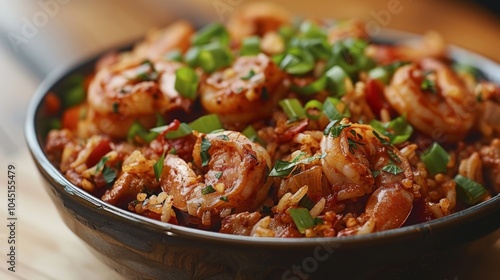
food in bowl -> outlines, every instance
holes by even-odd
[[[454,62],[447,57],[444,43],[437,34],[430,33],[419,40],[395,45],[380,43],[366,33],[361,23],[354,21],[293,20],[286,11],[267,4],[256,4],[234,14],[226,26],[215,23],[196,31],[188,22],[180,21],[152,34],[130,51],[108,54],[96,63],[95,72],[85,77],[76,76],[69,80],[67,88],[46,96],[45,105],[53,117],[53,126],[46,136],[45,151],[52,162],[70,182],[108,203],[163,222],[230,234],[260,237],[335,237],[364,234],[392,229],[440,218],[488,199],[498,193],[500,184],[500,117],[500,86],[483,79],[478,69]]]

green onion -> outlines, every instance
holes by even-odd
[[[434,142],[431,147],[424,151],[420,157],[422,161],[426,166],[429,172],[433,175],[439,173],[443,173],[447,171],[447,165],[449,161],[450,157],[449,155],[438,143]]]
[[[475,67],[471,65],[460,63],[457,62],[453,64],[453,68],[456,72],[469,74],[473,76],[476,79],[480,78],[482,75],[481,71]]]
[[[210,185],[205,186],[207,187],[202,188],[201,193],[203,194],[201,195],[206,195],[212,193],[214,193],[216,190]]]
[[[142,126],[139,122],[135,121],[134,122],[130,128],[127,135],[127,139],[130,141],[133,141],[136,135],[138,136],[147,143],[149,143],[153,140],[158,136],[158,133],[157,133],[153,131],[149,131]]]
[[[189,124],[189,125],[193,131],[194,130],[203,133],[210,133],[214,131],[223,129],[223,127],[217,114],[208,114],[210,115],[206,115],[202,116]]]
[[[289,211],[292,218],[300,233],[304,234],[306,229],[313,228],[316,224],[314,220],[307,209],[305,208],[291,208]]]
[[[256,131],[252,125],[248,125],[242,132],[243,136],[244,135],[249,139],[254,142],[256,141],[258,142],[262,142],[262,141],[258,136],[257,132]]]
[[[257,36],[253,36],[251,37],[245,38],[242,42],[242,46],[240,52],[242,56],[251,56],[256,55],[260,53],[260,38]]]
[[[202,167],[203,167],[207,166],[210,159],[210,155],[208,152],[211,146],[211,144],[209,140],[205,138],[202,138],[201,147],[200,156],[202,160]]]
[[[300,35],[306,38],[316,38],[325,39],[328,37],[327,36],[324,30],[320,27],[314,23],[310,21],[304,21],[300,24],[299,29]]]
[[[182,53],[179,49],[175,49],[175,50],[170,51],[165,54],[164,57],[168,60],[170,61],[183,62],[183,57]]]
[[[298,93],[305,95],[309,95],[317,93],[325,89],[327,82],[327,76],[323,76],[321,77],[315,81],[305,86],[301,87],[294,85],[292,85],[292,90]]]
[[[351,80],[350,79],[347,73],[339,66],[334,66],[328,70],[325,74],[327,78],[327,88],[331,91],[337,96],[342,96],[346,93],[347,89],[346,88],[346,83]]]
[[[197,95],[197,90],[199,82],[199,78],[195,71],[189,67],[182,67],[176,70],[175,89],[182,96],[194,100]]]
[[[326,39],[318,38],[294,38],[289,43],[290,47],[297,47],[307,51],[311,53],[315,60],[326,60],[330,57],[331,53],[329,49],[330,47]]]
[[[160,178],[162,174],[164,165],[165,153],[163,153],[161,157],[158,160],[153,166],[154,171],[157,182]]]
[[[86,97],[85,91],[84,84],[85,79],[83,75],[73,75],[68,78],[64,83],[64,87],[63,91],[64,93],[62,96],[62,103],[64,108],[67,108],[75,106],[84,102]]]
[[[116,178],[117,174],[116,171],[111,168],[107,167],[109,166],[104,166],[103,171],[102,170],[103,177],[106,183],[109,184],[113,183]]]
[[[315,204],[310,198],[307,194],[302,197],[303,198],[299,201],[298,206],[300,206],[306,208],[309,210],[311,210],[315,205]]]
[[[335,120],[338,121],[344,118],[344,117],[348,118],[351,114],[345,109],[347,109],[346,104],[342,103],[339,99],[335,98],[328,97],[323,104],[323,112],[331,122]],[[339,104],[344,106],[344,108],[343,112],[340,112],[338,108]]]
[[[232,63],[233,57],[230,49],[226,46],[224,46],[217,42],[214,42],[207,45],[201,46],[196,46],[191,48],[186,52],[185,59],[187,63],[190,67],[200,67],[207,73],[211,73],[215,71],[228,66]]]
[[[312,120],[317,120],[319,119],[321,115],[321,111],[323,110],[323,104],[317,100],[313,99],[313,100],[308,101],[304,107],[305,113],[308,118]],[[315,112],[315,114],[311,114],[310,112],[311,110]]]
[[[315,60],[313,55],[307,50],[296,47],[292,47],[287,50],[286,53],[279,55],[275,56],[273,60],[278,64],[280,68],[289,74],[296,75],[300,75],[305,74],[311,71],[314,67]]]
[[[297,120],[306,118],[306,115],[303,107],[298,99],[292,98],[294,99],[284,99],[279,102],[279,104],[287,116],[290,121],[295,121]]]
[[[224,172],[219,172],[215,174],[216,179],[220,179],[223,173]]]
[[[391,77],[391,75],[389,71],[384,67],[376,67],[368,72],[368,76],[372,79],[378,80],[382,82],[382,83],[386,85],[389,84]]]
[[[353,39],[349,38],[335,43],[332,48],[332,54],[331,58],[328,62],[328,67],[331,67],[335,65],[341,67],[350,77],[355,77],[358,72],[364,70],[369,70],[375,66],[375,62],[369,58],[363,53],[368,44],[367,42],[359,39]]]
[[[226,202],[229,202],[229,200],[227,196],[221,196],[219,199]]]
[[[391,143],[396,145],[404,142],[408,140],[411,136],[413,132],[413,128],[407,121],[405,116],[401,116],[392,120],[388,123],[382,123],[377,120],[371,120],[370,125],[378,132],[389,138]]]
[[[223,25],[219,23],[214,23],[209,25],[208,25],[201,29],[193,36],[191,41],[193,46],[197,46],[204,45],[208,44],[212,42],[218,42],[226,46],[229,42],[229,35],[227,31]]]
[[[192,134],[192,130],[190,126],[189,125],[185,123],[181,123],[178,129],[174,131],[170,131],[165,134],[165,138],[170,140],[175,139],[181,138],[186,136]]]
[[[398,166],[392,163],[391,163],[389,164],[388,164],[381,169],[383,171],[390,173],[394,175],[397,175],[404,171]]]
[[[435,84],[434,81],[431,80],[427,78],[426,78],[422,81],[421,85],[421,89],[424,91],[433,93],[437,93],[437,89]]]
[[[159,75],[155,68],[153,63],[150,60],[146,60],[142,62],[142,64],[137,68],[137,72],[135,77],[131,78],[131,80],[138,82],[150,81],[154,81],[158,79]]]
[[[488,195],[488,191],[480,184],[468,178],[458,174],[454,179],[457,185],[457,193],[459,198],[466,203],[470,205],[474,205],[482,200]]]

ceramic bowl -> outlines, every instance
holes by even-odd
[[[28,109],[25,131],[28,147],[39,170],[45,179],[44,185],[67,226],[89,246],[98,258],[127,278],[150,279],[312,279],[400,277],[424,277],[456,279],[459,269],[453,265],[462,259],[474,256],[483,249],[488,248],[500,237],[500,195],[467,209],[440,219],[412,226],[360,236],[338,238],[298,239],[256,238],[221,234],[158,222],[115,207],[96,198],[70,183],[49,161],[43,149],[44,143],[43,136],[47,121],[43,100],[44,96],[50,91],[58,92],[66,78],[76,73],[87,74],[91,72],[98,55],[83,62],[56,72],[45,80],[35,94]],[[450,52],[453,59],[466,62],[480,69],[488,79],[500,83],[500,65],[485,58],[452,46]],[[403,39],[411,35],[388,31],[381,39],[392,41]]]

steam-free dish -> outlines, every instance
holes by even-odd
[[[398,228],[440,218],[491,198],[500,191],[500,87],[484,79],[480,71],[470,66],[454,62],[447,55],[446,46],[439,35],[430,33],[418,40],[391,45],[378,42],[369,36],[359,21],[335,21],[292,18],[286,11],[271,5],[249,5],[234,14],[227,24],[214,23],[197,30],[188,22],[180,21],[150,34],[130,51],[107,54],[98,61],[91,75],[70,77],[60,92],[47,94],[44,101],[47,113],[52,116],[46,138],[45,151],[51,161],[71,183],[110,204],[162,222],[230,234],[260,237],[335,237],[365,234]]]

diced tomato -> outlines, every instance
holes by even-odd
[[[390,109],[389,105],[385,99],[383,93],[384,87],[381,83],[380,81],[373,79],[368,79],[367,81],[366,92],[366,100],[368,104],[374,113],[378,116],[380,115],[380,111],[383,109]]]
[[[86,161],[86,165],[89,167],[96,165],[102,157],[111,151],[110,141],[107,139],[102,139],[96,146],[92,151],[88,157]]]
[[[61,102],[59,98],[55,93],[51,92],[50,92],[45,96],[44,100],[45,104],[45,108],[48,115],[51,116],[57,115],[61,107]]]
[[[83,107],[82,105],[79,105],[72,107],[65,110],[62,117],[62,127],[70,130],[74,130],[77,128],[80,117],[81,111]]]

